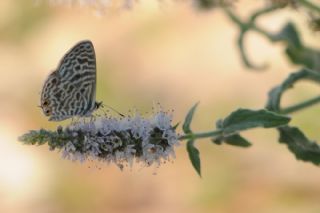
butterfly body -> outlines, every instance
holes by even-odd
[[[54,121],[61,121],[76,116],[90,116],[94,110],[98,108],[100,104],[96,102],[95,96],[96,90],[96,62],[93,44],[89,41],[82,41],[74,46],[72,49],[68,51],[62,59],[57,69],[49,75],[44,84],[41,94],[41,107],[45,115],[50,117],[49,120]]]

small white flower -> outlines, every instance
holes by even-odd
[[[76,151],[76,149],[72,142],[68,142],[65,146],[65,148],[64,146],[65,151],[70,152],[71,152],[71,153]]]
[[[171,123],[171,116],[169,116],[163,112],[160,112],[156,114],[153,121],[154,123],[159,129],[164,130],[168,129],[170,127]]]

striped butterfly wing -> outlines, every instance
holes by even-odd
[[[51,116],[49,120],[53,120],[57,121],[66,119],[75,116],[88,116],[95,110],[96,106],[95,98],[96,86],[96,62],[93,44],[89,41],[82,41],[74,46],[71,50],[68,51],[62,59],[56,71],[53,72],[47,79],[44,85],[41,98],[41,105],[44,112],[47,116]]]

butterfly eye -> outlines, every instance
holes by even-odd
[[[50,111],[52,110],[48,109],[44,111],[46,112],[45,113],[48,115],[52,112]]]
[[[48,106],[49,104],[49,102],[47,100],[43,102],[43,106]]]

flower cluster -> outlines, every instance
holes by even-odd
[[[74,123],[63,129],[60,125],[57,130],[53,132],[45,130],[33,131],[22,136],[20,140],[27,144],[42,144],[47,142],[51,150],[60,149],[62,152],[63,157],[72,160],[78,160],[82,162],[88,159],[94,159],[110,163],[114,163],[121,168],[125,166],[132,166],[134,161],[142,164],[146,166],[150,166],[155,164],[158,166],[163,162],[167,161],[175,157],[174,147],[179,144],[178,136],[171,124],[171,115],[164,112],[158,112],[148,119],[137,115],[130,117],[117,118],[111,117],[98,117],[95,121]]]

